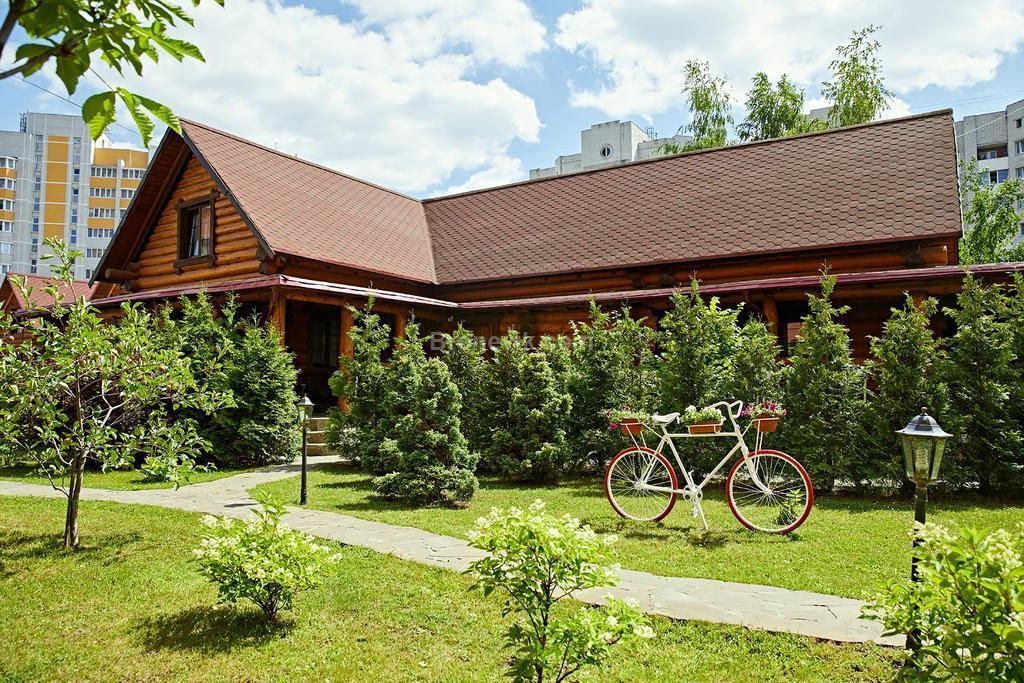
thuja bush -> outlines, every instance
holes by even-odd
[[[800,459],[820,489],[832,490],[837,480],[846,479],[858,482],[870,475],[870,462],[877,454],[863,450],[864,386],[864,371],[853,362],[849,333],[840,320],[848,308],[834,306],[831,297],[836,281],[834,277],[826,275],[821,280],[821,295],[808,295],[809,313],[803,319],[786,380],[786,408],[788,412],[780,434],[785,440],[786,449]]]
[[[944,462],[944,477],[956,483],[976,481],[982,493],[988,493],[1000,486],[1005,486],[1020,478],[1022,433],[1017,417],[1019,408],[1010,399],[1020,392],[1019,384],[1022,380],[1015,352],[1015,336],[1022,321],[1007,319],[1009,303],[1003,292],[996,286],[983,287],[977,279],[968,275],[954,307],[944,309],[956,324],[956,330],[949,342],[948,362],[943,370],[946,380],[951,388],[949,406],[951,431],[954,435],[954,446],[947,466]]]
[[[388,436],[394,416],[404,411],[406,400],[398,391],[393,381],[391,367],[385,363],[385,352],[391,347],[391,331],[373,311],[372,297],[363,309],[350,307],[353,323],[349,333],[354,354],[340,358],[340,368],[329,380],[330,389],[345,402],[345,409],[330,410],[327,439],[332,446],[359,459],[361,466],[369,472],[380,475],[394,471],[399,466],[392,453],[381,453],[381,445]]]
[[[876,480],[890,482],[905,482],[902,453],[896,446],[895,431],[904,427],[912,416],[922,407],[927,407],[930,414],[941,422],[945,422],[947,403],[947,388],[942,371],[945,355],[929,324],[938,311],[935,299],[926,299],[917,304],[908,294],[903,307],[892,309],[881,336],[870,340],[871,360],[867,369],[876,389],[867,409],[866,448],[878,456],[874,459],[875,467],[868,475]]]
[[[613,645],[625,639],[653,637],[654,633],[647,619],[635,606],[622,601],[610,599],[606,607],[598,609],[574,608],[559,604],[581,590],[615,585],[617,566],[610,562],[610,549],[615,540],[614,536],[598,534],[569,515],[557,517],[546,512],[544,503],[538,500],[526,508],[492,509],[489,515],[480,519],[470,535],[470,544],[486,552],[487,556],[474,562],[468,572],[476,579],[473,587],[487,595],[498,593],[504,600],[503,615],[514,615],[515,620],[505,632],[505,647],[511,654],[509,677],[516,681],[563,681],[585,668],[598,668],[606,661]]]
[[[544,349],[529,351],[523,337],[511,328],[500,340],[485,371],[485,390],[481,413],[484,417],[489,440],[482,449],[481,464],[484,469],[510,477],[537,480],[556,479],[562,472],[568,456],[565,431],[566,418],[572,405],[571,397],[560,386],[560,381],[549,364]]]
[[[781,353],[776,334],[761,320],[751,317],[737,331],[734,348],[730,364],[730,377],[722,399],[740,399],[747,406],[759,405],[765,402],[777,402],[782,400],[782,388],[785,366],[781,358]]]
[[[461,398],[461,409],[459,413],[462,430],[471,451],[478,453],[483,450],[489,436],[481,410],[484,403],[485,379],[484,375],[486,364],[484,356],[485,344],[474,336],[473,332],[460,325],[450,334],[444,335],[441,357],[459,391]]]
[[[688,291],[679,290],[672,294],[670,308],[661,319],[659,334],[661,357],[659,368],[661,395],[660,407],[663,412],[675,412],[686,406],[704,407],[726,398],[732,378],[731,367],[736,347],[738,309],[723,308],[715,296],[706,301],[700,297],[697,280],[693,280]],[[714,444],[705,439],[690,439],[680,445],[680,453],[698,476],[711,470],[721,457]]]
[[[204,292],[194,297],[181,297],[177,307],[165,307],[160,310],[156,333],[164,345],[177,350],[187,358],[194,374],[231,398],[228,405],[209,415],[183,413],[197,421],[200,433],[211,443],[210,456],[220,466],[256,466],[288,461],[298,453],[300,434],[295,414],[296,396],[294,390],[297,374],[291,355],[283,348],[276,330],[254,318],[239,319],[237,301],[230,296],[218,309]]]
[[[475,474],[476,457],[470,453],[460,424],[461,395],[448,369],[441,360],[425,358],[416,323],[407,323],[405,339],[400,343],[391,369],[396,383],[408,398],[408,412],[395,417],[388,436],[381,445],[382,459],[395,462],[395,470],[374,479],[375,492],[381,497],[402,500],[417,504],[441,503],[451,504],[469,501],[478,489]]]
[[[658,378],[653,351],[657,332],[644,321],[632,319],[628,308],[606,312],[591,301],[589,321],[572,323],[571,347],[566,375],[566,388],[574,401],[567,423],[573,466],[583,469],[600,468],[622,445],[622,436],[608,429],[607,412],[624,408],[647,413],[652,411],[658,398]]]
[[[920,647],[912,652],[903,673],[907,679],[926,681],[1024,681],[1024,535],[1020,526],[1014,531],[1000,529],[986,535],[972,529],[953,532],[941,526],[929,524],[915,530],[921,545],[914,548],[920,580],[894,583],[867,605],[868,616],[882,621],[887,631],[894,633],[916,633]]]
[[[262,500],[254,518],[245,521],[207,516],[202,520],[208,530],[194,553],[202,573],[217,585],[220,602],[233,603],[245,599],[256,603],[269,621],[276,621],[281,610],[290,609],[297,593],[318,587],[328,567],[339,560],[340,556],[327,546],[316,543],[306,534],[291,529],[281,521],[285,511],[284,506],[274,501]]]

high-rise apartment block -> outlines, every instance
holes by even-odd
[[[651,129],[642,129],[631,121],[611,121],[592,125],[589,129],[581,131],[580,153],[558,156],[553,167],[530,169],[529,178],[533,179],[585,171],[653,158],[660,155],[659,149],[666,144],[673,144],[682,147],[692,141],[692,136],[678,135],[668,138],[657,138],[657,134]]]
[[[145,172],[148,161],[148,151],[114,145],[104,136],[93,143],[87,126],[80,116],[39,113],[26,113],[21,116],[20,131],[0,131],[0,273],[50,274],[49,261],[41,257],[49,251],[43,244],[45,238],[60,238],[82,253],[75,265],[75,279],[90,278]]]

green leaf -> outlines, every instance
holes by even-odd
[[[115,104],[116,100],[115,91],[107,91],[89,97],[82,106],[83,117],[89,126],[91,136],[95,140],[115,121],[116,115]]]
[[[174,112],[167,106],[153,100],[140,95],[136,95],[137,100],[147,109],[174,131],[180,134],[181,130],[180,121]]]
[[[148,147],[155,126],[152,120],[144,112],[141,107],[136,95],[122,88],[118,88],[116,92],[124,103],[137,127],[142,138],[143,145]]]
[[[73,95],[76,90],[79,80],[88,69],[90,65],[89,55],[84,53],[76,52],[68,56],[56,58],[56,73],[63,83],[69,95]]]

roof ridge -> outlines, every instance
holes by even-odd
[[[917,119],[930,118],[947,114],[952,116],[953,109],[947,108],[933,111],[845,126],[781,137],[727,145],[713,148],[686,151],[674,154],[564,174],[521,180],[490,187],[480,188],[452,194],[426,198],[418,201],[424,204],[513,187],[602,173],[648,164],[652,164],[685,157],[718,153],[738,149],[782,143],[798,139],[829,135],[864,128],[875,127]]]
[[[363,184],[398,196],[422,204],[421,200],[404,193],[340,171],[336,169],[293,155],[285,153],[281,151],[200,122],[189,119],[179,117],[179,120],[189,125],[196,126],[245,144],[274,154],[287,159],[305,164]]]

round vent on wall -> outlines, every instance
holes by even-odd
[[[602,146],[599,153],[601,157],[606,159],[611,157],[613,150],[611,146],[606,144]]]

